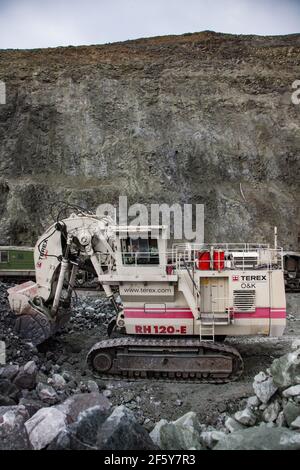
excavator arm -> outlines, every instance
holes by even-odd
[[[71,315],[71,299],[77,271],[88,257],[91,261],[99,279],[103,272],[103,260],[110,257],[112,264],[115,258],[114,247],[114,235],[111,229],[114,224],[112,220],[108,217],[99,218],[95,216],[77,215],[73,214],[68,218],[60,221],[51,226],[40,238],[35,247],[34,255],[36,279],[35,283],[31,281],[8,289],[10,307],[17,316],[16,327],[18,334],[35,345],[46,340],[67,323]],[[103,288],[107,297],[110,299],[118,312],[111,287],[106,284]]]

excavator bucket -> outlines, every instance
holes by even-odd
[[[15,326],[17,334],[34,345],[40,344],[41,343],[51,336],[52,332],[51,324],[47,316],[35,307],[33,305],[30,301],[37,295],[37,284],[31,281],[27,282],[9,289],[8,290],[9,297],[8,298],[11,309],[16,315],[17,317]]]

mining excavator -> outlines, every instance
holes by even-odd
[[[23,338],[35,345],[43,342],[66,324],[72,313],[72,297],[77,271],[84,268],[87,262],[92,264],[100,284],[115,310],[115,317],[108,327],[108,338],[94,345],[87,356],[87,364],[95,373],[104,377],[147,378],[188,379],[206,382],[220,383],[234,380],[240,376],[243,370],[243,361],[238,351],[223,341],[226,336],[253,335],[281,336],[284,331],[286,319],[285,293],[281,249],[267,245],[243,244],[205,244],[183,243],[168,245],[165,226],[131,226],[118,225],[108,216],[100,217],[83,213],[73,214],[52,225],[38,240],[34,253],[36,282],[31,281],[8,289],[10,306],[16,317],[16,329]]]

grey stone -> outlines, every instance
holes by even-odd
[[[294,351],[274,360],[271,366],[271,371],[273,378],[274,382],[280,389],[284,389],[293,385],[300,384],[300,348]]]
[[[286,389],[282,392],[282,395],[287,398],[291,397],[298,396],[300,395],[300,385],[294,385],[296,386],[292,386]]]
[[[97,449],[97,439],[98,433],[107,417],[109,416],[109,412],[100,406],[94,406],[83,411],[78,415],[78,419],[60,432],[55,439],[54,439],[49,447],[50,450],[86,450]]]
[[[13,399],[9,397],[4,395],[0,395],[0,406],[12,406],[16,405],[16,400]],[[20,402],[19,404],[21,404]]]
[[[257,408],[260,404],[261,403],[259,399],[256,395],[249,397],[247,401],[247,407],[252,408]]]
[[[56,408],[63,412],[66,416],[66,420],[68,424],[72,423],[76,421],[80,413],[90,408],[97,407],[103,411],[107,411],[111,408],[111,403],[101,394],[97,392],[88,393],[76,394],[72,396],[59,405],[56,405]]]
[[[266,404],[270,399],[276,392],[278,388],[274,383],[273,379],[274,378],[265,376],[264,380],[263,377],[263,373],[259,373],[261,374],[259,378],[259,380],[254,380],[253,384],[253,388],[256,395],[262,403]]]
[[[202,432],[200,437],[201,441],[207,448],[212,449],[220,440],[224,439],[225,435],[226,435],[224,432],[220,431],[212,430],[214,431],[206,431]]]
[[[89,392],[99,392],[99,388],[97,383],[95,381],[91,380],[90,379],[87,383],[87,388]]]
[[[36,382],[37,370],[37,366],[35,362],[34,361],[30,361],[25,364],[25,365],[21,367],[18,373],[14,379],[14,383],[18,388],[23,389],[28,389],[30,390],[35,388]]]
[[[293,421],[299,416],[300,416],[300,406],[295,404],[291,402],[289,402],[284,406],[283,410],[284,416],[289,427]]]
[[[155,426],[150,435],[153,441],[160,449],[167,450],[187,450],[192,448],[200,450],[202,447],[200,439],[201,428],[196,415],[194,412],[188,412],[177,420],[169,423],[165,420],[159,421]]]
[[[274,422],[277,418],[281,408],[279,403],[277,400],[269,404],[269,406],[265,409],[263,413],[263,417],[264,421],[270,423],[270,422]]]
[[[18,397],[20,391],[19,390],[17,386],[9,380],[7,379],[0,379],[0,394],[14,399]]]
[[[106,419],[97,435],[97,449],[102,450],[155,450],[157,448],[152,441],[147,431],[139,424],[137,422],[132,412],[122,405],[114,409],[111,415]]]
[[[132,412],[123,406],[118,406],[110,415],[108,410],[104,409],[100,406],[96,406],[86,410],[79,414],[77,421],[69,425],[67,429],[63,429],[49,447],[50,450],[57,449],[86,450],[94,449],[103,450],[153,450],[157,449],[146,430],[142,426],[138,424]]]
[[[298,350],[299,348],[300,350],[300,339],[295,339],[297,340],[294,340],[291,346],[291,349],[294,351]]]
[[[55,390],[52,386],[46,384],[40,383],[39,383],[36,388],[37,393],[41,401],[42,401],[50,405],[52,405],[58,402],[59,400],[58,396]]]
[[[51,378],[48,379],[48,384],[51,384],[55,390],[59,391],[64,389],[66,386],[66,382],[63,376],[57,373],[54,373]]]
[[[283,427],[268,427],[266,424],[254,427],[232,433],[224,436],[214,448],[214,450],[300,450],[300,433],[295,432]]]
[[[236,412],[234,416],[235,420],[242,424],[246,426],[253,426],[256,422],[256,416],[251,409],[247,408],[244,409],[244,410]]]
[[[93,314],[95,311],[95,309],[91,307],[86,307],[85,310],[85,312],[89,314]]]
[[[245,426],[240,423],[233,418],[232,417],[228,417],[225,421],[225,426],[228,431],[231,432],[239,431],[240,430],[245,429]]]
[[[23,450],[29,448],[29,443],[27,433],[24,424],[29,417],[28,413],[25,407],[21,405],[17,406],[0,406],[0,450]]]
[[[300,428],[300,416],[299,416],[291,423],[290,427],[293,429],[295,429],[299,430]]]
[[[65,371],[63,371],[61,375],[62,375],[66,382],[68,382],[72,381],[72,376],[69,372]]]
[[[278,415],[277,419],[276,420],[276,425],[281,427],[286,426],[286,423],[287,425],[285,418],[284,413],[282,410]]]
[[[265,373],[265,372],[262,371],[260,372],[254,377],[254,381],[258,383],[265,381],[268,377]]]
[[[31,446],[35,450],[39,450],[44,448],[48,446],[59,434],[62,430],[66,429],[66,417],[64,413],[55,407],[50,407],[46,408],[43,408],[38,411],[24,424],[26,428]]]
[[[264,403],[259,406],[259,410],[264,411],[268,406],[268,404],[266,403]]]
[[[0,369],[0,379],[4,379],[13,380],[13,379],[17,374],[19,371],[19,366],[17,365],[8,365]]]
[[[165,419],[161,419],[154,427],[150,434],[150,436],[153,442],[161,449],[167,448],[163,446],[168,446],[169,444],[164,438],[164,433],[163,435],[162,429],[164,426],[169,424],[169,422]]]
[[[31,399],[33,398],[21,398],[19,401],[19,405],[24,405],[29,415],[29,417],[31,417],[40,409],[45,407],[45,403],[42,402],[42,401]]]

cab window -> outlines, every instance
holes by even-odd
[[[123,264],[128,265],[133,265],[137,264],[142,265],[148,265],[159,264],[159,257],[157,239],[146,238],[142,238],[132,239],[129,237],[126,239],[121,241],[122,247],[122,254]]]

